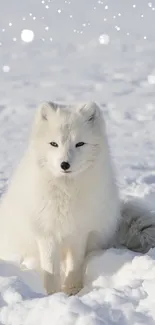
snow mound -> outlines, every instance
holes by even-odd
[[[31,271],[20,271],[17,266],[5,262],[1,262],[0,267],[0,320],[1,324],[10,325],[79,325],[131,325],[138,325],[142,324],[153,325],[155,317],[154,303],[155,279],[155,249],[153,249],[146,255],[136,254],[127,250],[110,249],[106,251],[101,251],[89,257],[86,262],[84,276],[84,280],[85,286],[78,295],[69,297],[62,293],[46,296],[43,291],[38,275]]]

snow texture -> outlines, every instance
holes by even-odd
[[[155,44],[154,38],[155,16],[155,1],[149,2],[145,0],[137,1],[123,0],[95,1],[71,0],[43,1],[35,0],[17,1],[4,0],[0,4],[0,161],[0,196],[5,189],[12,172],[25,148],[36,106],[40,101],[49,100],[61,102],[71,102],[92,100],[98,102],[103,109],[107,125],[107,130],[121,196],[138,196],[155,208],[155,90]],[[84,289],[76,296],[68,297],[64,294],[60,293],[47,297],[44,292],[39,277],[35,272],[29,270],[21,271],[17,265],[0,261],[0,324],[11,325],[88,325],[155,325],[155,249],[150,250],[145,256],[125,250],[111,249],[90,257],[86,263],[84,275]],[[23,42],[23,31],[29,31],[25,34]]]

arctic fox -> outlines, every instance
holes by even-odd
[[[10,260],[14,256],[18,257],[21,263],[27,259],[34,259],[43,276],[44,286],[48,294],[54,292],[63,291],[69,294],[74,294],[82,288],[82,268],[85,255],[91,251],[108,247],[112,243],[120,221],[120,204],[108,146],[104,120],[100,109],[94,102],[72,106],[62,106],[56,103],[44,102],[37,110],[28,148],[13,177],[7,192],[3,197],[0,209],[0,258]]]

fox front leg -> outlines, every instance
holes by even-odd
[[[48,237],[46,238],[39,238],[38,240],[38,244],[40,256],[41,271],[42,271],[44,286],[48,295],[60,291],[60,269],[59,246],[56,242],[53,237]]]
[[[74,239],[70,241],[67,246],[66,259],[66,275],[64,283],[62,287],[62,291],[70,295],[73,295],[77,293],[82,289],[83,285],[83,266],[85,254],[86,244],[86,239],[72,238]]]

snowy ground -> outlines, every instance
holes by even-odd
[[[0,195],[4,190],[7,182],[25,147],[34,114],[34,109],[41,100],[52,100],[64,102],[82,101],[91,99],[97,101],[103,108],[107,125],[110,145],[115,165],[118,183],[122,196],[132,195],[141,197],[154,207],[155,187],[155,45],[154,37],[155,19],[155,0],[151,2],[144,0],[106,0],[99,1],[93,0],[53,0],[49,1],[31,0],[22,1],[14,0],[6,0],[0,4]],[[154,298],[155,284],[155,250],[151,250],[147,255],[141,256],[128,251],[111,250],[91,259],[87,265],[85,275],[85,287],[79,296],[69,298],[62,294],[45,297],[38,276],[30,271],[22,272],[15,266],[8,263],[0,262],[0,324],[11,325],[73,325],[99,325],[103,324],[132,325],[150,325],[155,324]],[[34,30],[34,40],[30,43],[21,42],[21,32],[24,29]],[[105,37],[99,37],[103,34],[109,35]]]

